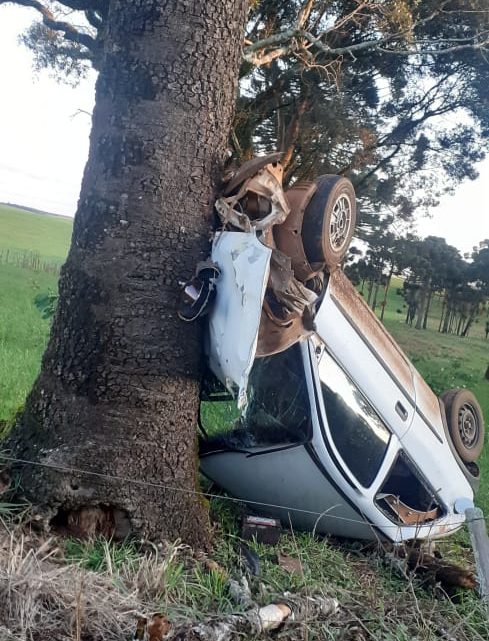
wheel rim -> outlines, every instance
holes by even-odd
[[[458,427],[460,436],[464,446],[470,449],[474,447],[478,442],[480,429],[478,419],[473,407],[470,404],[466,403],[460,408],[458,415]]]
[[[346,194],[342,194],[337,200],[333,208],[330,223],[329,238],[331,247],[334,252],[339,252],[344,249],[349,240],[352,218],[352,211],[351,202],[349,198]]]

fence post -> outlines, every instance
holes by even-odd
[[[484,515],[481,509],[476,507],[470,507],[465,510],[466,520],[476,563],[480,596],[489,612],[489,538],[487,533]]]

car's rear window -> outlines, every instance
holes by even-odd
[[[374,480],[380,468],[390,440],[390,433],[377,413],[365,397],[338,365],[325,351],[319,365],[322,391],[328,424],[332,439],[337,450],[346,465],[362,486],[369,487]]]

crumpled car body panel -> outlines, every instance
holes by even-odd
[[[238,407],[246,406],[246,391],[248,378],[256,353],[261,312],[270,269],[271,249],[262,244],[254,233],[230,232],[221,232],[215,235],[212,250],[212,260],[219,266],[220,275],[217,281],[217,295],[212,309],[209,315],[207,352],[210,368],[229,390],[238,389]]]

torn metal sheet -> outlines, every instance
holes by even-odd
[[[246,232],[251,232],[252,230],[261,231],[284,221],[290,212],[290,208],[281,185],[281,171],[278,166],[268,165],[243,183],[236,194],[219,198],[214,205],[224,226],[229,224]]]
[[[284,351],[296,343],[306,339],[312,335],[313,331],[304,326],[303,320],[299,314],[292,314],[286,324],[279,324],[276,318],[271,315],[265,304],[261,316],[256,353],[256,358],[270,356]]]
[[[228,196],[236,192],[240,185],[266,166],[280,166],[283,174],[283,168],[278,164],[283,154],[281,151],[263,156],[255,157],[245,162],[239,168],[227,173],[223,181],[225,184],[223,191],[223,195]]]
[[[278,250],[273,248],[270,266],[270,275],[263,305],[258,336],[257,357],[267,356],[281,352],[296,343],[309,337],[314,329],[313,319],[315,314],[314,304],[318,297],[316,293],[306,287],[294,277],[290,258]]]
[[[302,315],[306,309],[312,314],[312,307],[317,298],[317,294],[307,288],[294,277],[294,273],[291,264],[291,259],[282,252],[274,248],[272,254],[270,272],[269,287],[273,292],[278,302],[282,304],[286,310]]]
[[[238,408],[246,406],[246,392],[249,374],[255,357],[262,306],[269,275],[272,250],[261,243],[254,233],[232,232],[221,232],[216,235],[212,249],[212,261],[219,266],[220,274],[217,284],[217,293],[215,302],[209,316],[209,341],[208,348],[210,368],[229,390],[238,389]]]
[[[418,525],[422,523],[433,521],[440,516],[440,509],[436,507],[430,510],[422,511],[409,506],[400,500],[399,497],[391,494],[379,494],[377,496],[377,500],[384,500],[389,507],[394,512],[402,523],[410,525]]]

